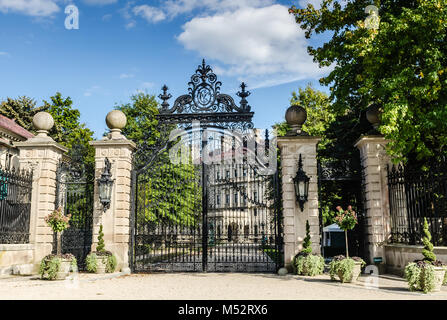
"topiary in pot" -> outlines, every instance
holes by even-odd
[[[306,221],[306,236],[303,242],[303,248],[301,252],[294,257],[293,262],[293,266],[295,271],[298,275],[311,276],[321,275],[324,271],[324,259],[319,255],[312,254],[310,231],[309,221]]]
[[[107,272],[108,273],[112,273],[115,271],[117,263],[116,257],[114,256],[112,252],[105,250],[105,244],[103,239],[104,235],[103,231],[103,227],[101,224],[100,227],[98,237],[98,244],[95,252],[90,253],[86,258],[86,269],[90,272],[103,274]]]
[[[331,280],[336,280],[335,276],[338,276],[339,280],[343,283],[349,282],[355,282],[358,278],[361,272],[361,268],[366,265],[365,261],[358,257],[354,257],[350,258],[342,255],[338,255],[340,256],[335,256],[329,265],[329,271]]]
[[[42,279],[47,280],[63,280],[66,278],[70,271],[77,270],[77,260],[72,254],[52,255],[48,255],[42,259],[39,269],[39,273]]]
[[[425,293],[432,292],[436,292],[441,290],[441,286],[447,282],[446,271],[446,267],[442,262],[437,260],[431,240],[432,239],[427,220],[428,219],[424,218],[423,230],[424,236],[422,239],[424,245],[424,249],[422,250],[423,260],[417,260],[414,262],[408,264],[405,268],[405,277],[409,286],[409,291],[421,291]]]
[[[56,249],[56,255],[48,255],[41,260],[39,271],[42,279],[53,280],[63,280],[69,275],[70,271],[77,271],[77,259],[71,254],[62,254],[62,247],[61,240],[62,232],[69,227],[69,222],[71,215],[64,216],[62,207],[60,207],[44,218],[45,222],[50,226],[57,236]]]

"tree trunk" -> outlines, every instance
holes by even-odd
[[[349,256],[348,249],[348,243],[347,230],[345,230],[345,234],[346,250],[346,258],[350,257]]]
[[[56,253],[59,257],[62,253],[62,245],[61,232],[57,232],[57,244]]]

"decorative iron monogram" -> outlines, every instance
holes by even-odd
[[[236,94],[241,98],[240,105],[238,107],[230,95],[220,93],[222,83],[218,81],[216,76],[210,66],[203,60],[201,65],[199,65],[188,84],[188,94],[182,95],[176,99],[172,108],[169,108],[168,100],[173,96],[167,92],[168,88],[165,84],[162,88],[163,93],[158,96],[163,101],[161,105],[160,113],[158,117],[162,122],[172,124],[187,123],[196,120],[204,124],[208,123],[221,124],[233,123],[232,127],[247,129],[253,128],[252,120],[253,114],[251,108],[246,99],[250,94],[245,83],[241,83],[241,91]],[[242,121],[247,124],[241,125]],[[229,127],[225,124],[224,127]]]

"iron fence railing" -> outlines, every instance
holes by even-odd
[[[447,161],[444,160],[430,166],[430,170],[413,169],[400,165],[387,168],[388,174],[389,197],[391,226],[391,242],[415,245],[416,244],[421,244],[423,235],[422,228],[424,222],[424,218],[427,218],[434,245],[441,246],[447,245]]]
[[[31,201],[32,187],[32,172],[23,171],[12,169],[4,169],[0,167],[0,244],[14,244],[29,243],[30,218]]]

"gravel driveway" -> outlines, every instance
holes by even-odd
[[[0,299],[78,299],[82,300],[103,299],[170,299],[188,300],[201,299],[205,300],[228,299],[236,300],[247,299],[287,300],[310,299],[375,299],[384,300],[407,299],[447,299],[447,286],[443,287],[442,291],[438,293],[426,294],[409,292],[403,279],[392,276],[382,276],[378,278],[379,289],[369,289],[364,286],[368,278],[363,275],[356,284],[342,284],[330,281],[328,274],[312,278],[289,275],[282,277],[272,274],[205,273],[145,274],[122,275],[118,274],[101,276],[93,274],[79,274],[75,280],[55,281],[46,281],[40,280],[35,277],[14,277],[0,278]]]

